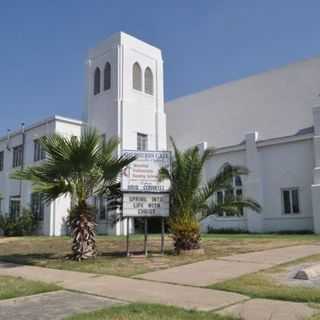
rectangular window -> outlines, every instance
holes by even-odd
[[[224,201],[224,195],[222,191],[218,191],[216,196],[217,198],[217,203],[218,205],[222,205]],[[223,210],[219,210],[217,213],[218,216],[223,216],[224,214]]]
[[[299,192],[298,188],[289,188],[291,189],[286,189],[282,190],[283,211],[284,214],[299,214],[300,212],[299,196]]]
[[[14,168],[20,166],[22,166],[23,162],[23,147],[24,146],[20,145],[13,148],[13,160],[12,167]]]
[[[242,189],[236,189],[236,198],[237,200],[241,200],[242,198]]]
[[[34,160],[35,162],[38,161],[45,159],[46,156],[45,151],[42,146],[40,142],[40,139],[36,139],[35,141],[34,139]]]
[[[297,189],[293,190],[292,191],[292,209],[293,213],[298,213],[300,212],[299,201],[299,194]]]
[[[218,205],[223,204],[224,199],[223,201],[224,196],[222,191],[218,191],[217,194],[217,203],[220,204]]]
[[[97,216],[99,219],[100,220],[105,220],[106,218],[106,201],[105,197],[101,196],[97,196],[99,197],[95,197],[95,205],[97,212]]]
[[[4,151],[1,151],[0,154],[0,171],[3,171],[4,167]]]
[[[20,197],[19,197],[13,196],[15,197],[10,197],[10,209],[9,211],[10,217],[15,218],[17,218],[20,214]]]
[[[283,193],[283,201],[284,213],[286,214],[290,214],[291,212],[291,206],[290,195],[290,191],[288,190],[284,190]]]
[[[137,136],[137,150],[140,151],[144,151],[148,150],[148,135],[140,133],[138,133]]]
[[[31,211],[35,218],[39,221],[43,221],[44,219],[45,203],[43,197],[41,193],[32,193],[31,198]]]

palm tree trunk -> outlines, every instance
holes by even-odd
[[[84,201],[72,209],[70,219],[71,217],[72,243],[72,253],[73,251],[72,259],[79,261],[84,260],[95,257],[97,255],[96,244],[96,234],[95,229],[96,225],[95,220],[95,216],[93,211]]]
[[[190,214],[181,214],[176,216],[169,219],[169,225],[173,240],[176,253],[178,254],[182,251],[200,249],[201,245],[200,243],[201,237],[199,224],[196,218]]]

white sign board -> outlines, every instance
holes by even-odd
[[[125,168],[122,173],[121,184],[121,191],[126,192],[147,192],[164,193],[170,191],[170,180],[159,181],[159,170],[163,167],[171,169],[171,153],[168,151],[123,151],[123,154],[128,154],[136,156],[136,160],[134,161]]]
[[[125,193],[123,196],[123,217],[169,217],[169,194],[139,193],[133,194],[135,193]]]

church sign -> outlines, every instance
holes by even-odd
[[[144,221],[144,250],[146,257],[148,253],[147,245],[148,223],[148,219],[154,217],[161,217],[161,253],[164,254],[165,218],[169,216],[170,208],[170,181],[166,179],[167,180],[159,181],[159,172],[162,167],[166,168],[171,172],[171,155],[170,151],[123,151],[124,155],[136,156],[136,159],[123,169],[121,177],[121,190],[123,193],[123,200],[122,217],[127,219],[127,223],[126,230],[129,230],[130,218],[136,218],[141,217]],[[129,247],[129,232],[127,232],[127,255],[130,256]]]
[[[123,217],[165,217],[169,216],[169,194],[142,193],[125,193],[123,199]]]
[[[171,155],[170,151],[123,151],[123,154],[128,154],[136,156],[136,160],[134,161],[125,168],[122,173],[121,186],[121,191],[126,192],[136,192],[159,193],[165,193],[170,191],[170,182],[167,180],[159,181],[159,170],[163,167],[168,168],[170,171],[171,165]]]

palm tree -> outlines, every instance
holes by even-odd
[[[97,131],[90,129],[85,129],[80,138],[76,137],[66,137],[56,134],[49,137],[45,137],[41,139],[41,144],[45,151],[47,156],[45,161],[39,165],[26,168],[15,172],[12,176],[13,179],[30,180],[33,184],[33,190],[42,194],[46,202],[48,203],[62,196],[66,195],[70,196],[72,204],[68,220],[71,229],[73,258],[79,261],[97,255],[95,236],[95,210],[89,205],[88,200],[94,196],[107,196],[118,192],[120,187],[119,180],[119,174],[123,168],[133,161],[135,158],[131,156],[122,156],[119,158],[115,157],[118,146],[118,139],[112,138],[107,142],[102,141]]]
[[[230,196],[225,198],[224,203],[217,203],[214,196],[216,192],[223,190],[231,190],[233,180],[236,176],[247,175],[248,169],[241,166],[234,166],[228,165],[222,168],[215,177],[211,178],[207,183],[203,183],[202,176],[202,171],[206,162],[214,156],[214,149],[209,148],[201,153],[197,146],[191,148],[183,152],[178,149],[173,139],[170,138],[173,146],[174,158],[171,171],[165,168],[161,169],[159,174],[160,180],[169,179],[171,183],[170,208],[169,226],[175,245],[175,249],[178,253],[182,250],[196,249],[200,248],[200,229],[199,220],[204,217],[211,214],[222,211],[234,214],[239,214],[246,207],[258,212],[262,209],[256,201],[248,198]]]

